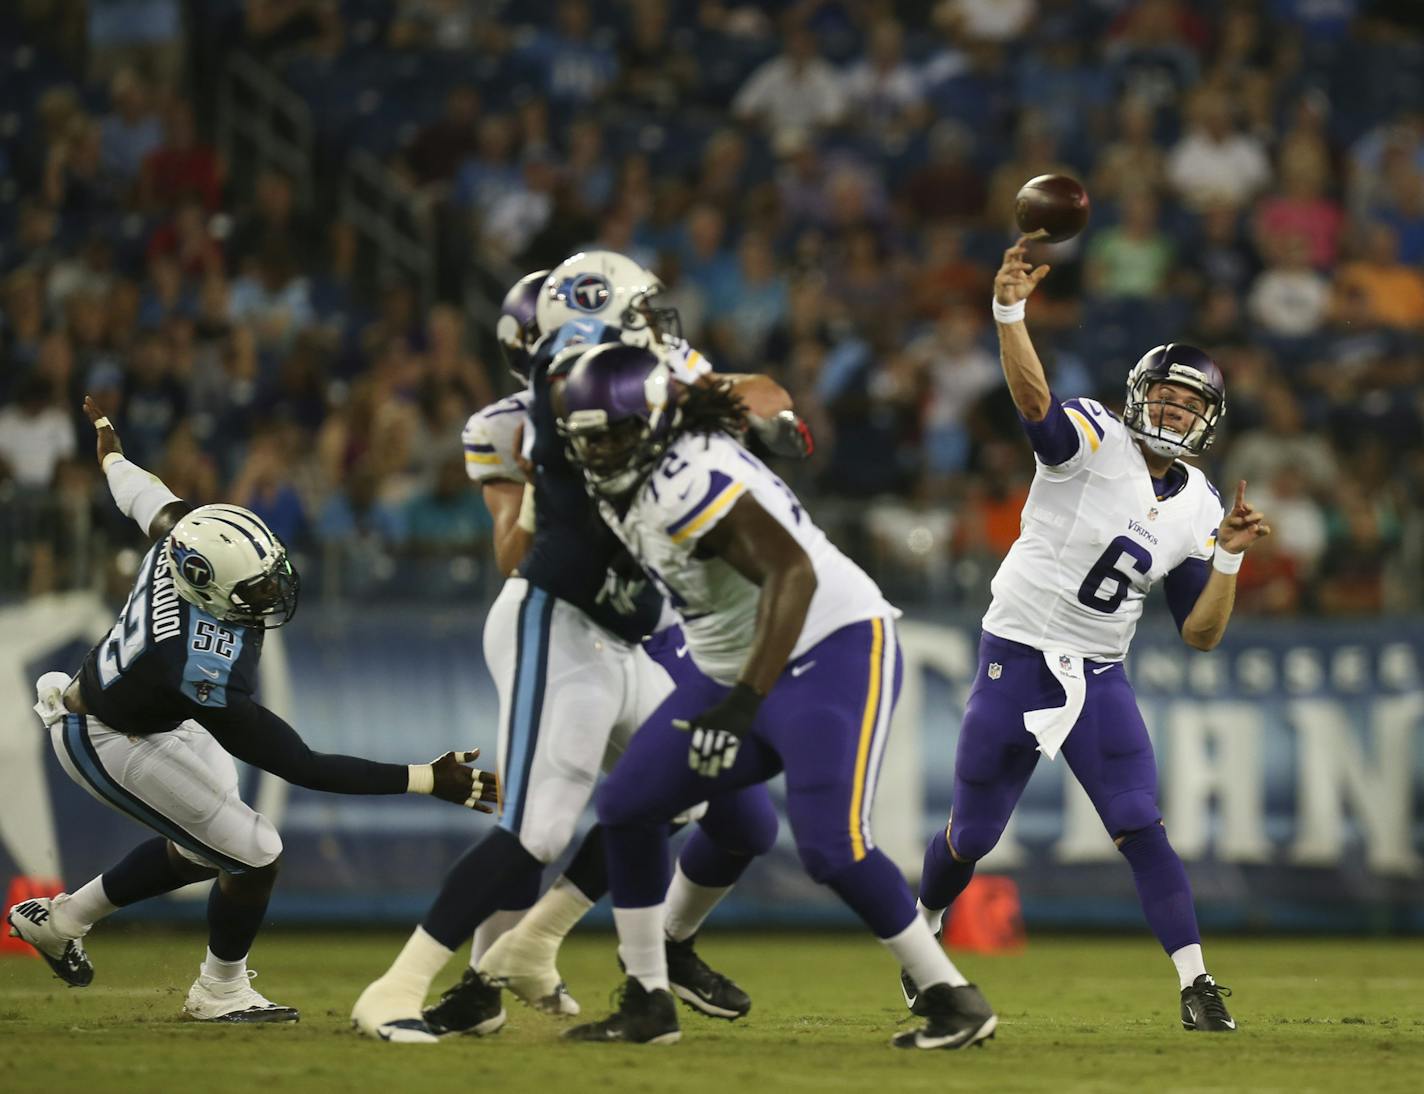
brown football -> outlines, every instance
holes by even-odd
[[[1048,232],[1041,239],[1047,242],[1061,242],[1079,234],[1089,220],[1090,204],[1085,188],[1078,181],[1065,175],[1041,175],[1030,180],[1018,191],[1015,202],[1015,216],[1018,227],[1024,234],[1032,234],[1041,230]]]

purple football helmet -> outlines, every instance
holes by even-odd
[[[541,337],[536,312],[540,291],[550,271],[542,270],[523,276],[505,295],[496,327],[496,336],[507,367],[516,378],[527,382],[529,375],[531,351]]]
[[[1129,373],[1123,422],[1152,452],[1165,457],[1200,456],[1212,445],[1217,427],[1225,413],[1226,406],[1224,377],[1215,362],[1201,349],[1182,343],[1169,343],[1152,349],[1141,358]],[[1164,398],[1148,399],[1148,390],[1160,382],[1180,385],[1200,394],[1205,404],[1203,412]],[[1192,415],[1193,422],[1184,434],[1152,423],[1148,407],[1159,403],[1174,406]]]
[[[581,468],[592,492],[608,500],[625,498],[642,483],[664,454],[678,416],[667,365],[646,348],[610,342],[590,349],[574,365],[560,392],[561,411],[558,426],[569,441],[571,460]]]

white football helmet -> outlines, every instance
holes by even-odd
[[[283,544],[260,518],[246,508],[224,504],[209,504],[190,511],[174,527],[165,541],[165,555],[179,596],[221,620],[243,626],[276,627],[290,621],[296,610],[300,583]]]
[[[536,311],[538,330],[552,332],[571,320],[594,318],[620,329],[624,344],[654,347],[681,337],[681,324],[675,307],[653,307],[652,300],[666,288],[655,274],[627,256],[611,251],[589,251],[575,254],[553,269],[546,280],[540,293]]]

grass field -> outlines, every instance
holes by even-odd
[[[1034,938],[1022,957],[965,957],[960,963],[984,988],[1002,1016],[997,1037],[983,1051],[894,1052],[886,1041],[904,1018],[889,957],[862,935],[708,935],[704,955],[740,980],[756,1001],[750,1018],[730,1026],[683,1011],[683,1042],[655,1048],[561,1044],[559,1022],[513,1005],[506,1030],[487,1040],[459,1039],[428,1048],[392,1046],[361,1040],[347,1030],[349,1007],[360,989],[395,953],[403,936],[393,933],[267,932],[254,958],[262,990],[304,1012],[297,1027],[218,1028],[181,1021],[178,1011],[204,949],[198,933],[102,928],[89,939],[98,974],[90,989],[66,990],[38,961],[0,958],[0,1090],[7,1092],[384,1090],[390,1094],[460,1089],[548,1092],[855,1091],[1290,1091],[1424,1091],[1424,945],[1417,941],[1233,940],[1213,944],[1207,952],[1221,979],[1235,988],[1236,1035],[1188,1035],[1178,1028],[1173,970],[1148,939]],[[610,936],[584,933],[567,947],[561,968],[588,1013],[601,1016],[618,978]]]

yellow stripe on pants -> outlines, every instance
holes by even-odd
[[[870,661],[869,685],[857,751],[849,818],[853,860],[857,862],[866,857],[866,844],[861,822],[862,806],[865,798],[872,739],[876,728],[882,682],[881,668],[884,638],[884,623],[880,618],[871,620],[873,634]]]

